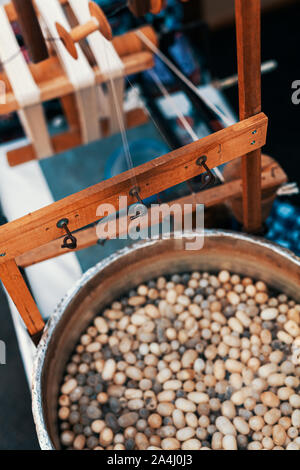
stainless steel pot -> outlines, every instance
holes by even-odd
[[[207,270],[212,272],[224,269],[265,281],[269,285],[300,302],[300,260],[290,252],[264,240],[231,232],[205,231],[205,244],[201,251],[186,251],[187,234],[178,239],[145,241],[124,249],[98,264],[87,272],[83,276],[61,302],[48,323],[38,348],[35,361],[33,381],[33,411],[39,442],[43,450],[60,449],[57,425],[57,401],[59,388],[67,361],[81,334],[91,322],[94,316],[114,300],[138,284],[162,275],[195,270]]]

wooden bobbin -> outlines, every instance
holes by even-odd
[[[115,36],[112,41],[112,43],[117,52],[120,57],[124,57],[140,52],[149,50],[145,44],[137,35],[135,29],[134,31],[130,31],[119,36]],[[151,26],[147,25],[138,29],[137,31],[141,31],[154,45],[158,46],[158,39],[154,30]]]
[[[128,6],[131,11],[135,16],[140,17],[145,15],[148,13],[157,14],[161,11],[164,6],[164,0],[129,0],[128,5]]]
[[[78,58],[78,54],[76,49],[75,44],[84,39],[93,32],[100,31],[107,40],[112,41],[112,31],[108,21],[105,15],[100,7],[96,3],[91,1],[89,4],[89,8],[92,19],[85,24],[79,25],[74,28],[69,32],[60,24],[56,22],[56,28],[59,36],[68,51],[73,58],[76,59]]]

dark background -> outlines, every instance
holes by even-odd
[[[278,160],[287,173],[291,181],[297,181],[300,185],[299,143],[300,106],[293,105],[291,101],[292,91],[291,85],[294,80],[300,79],[300,61],[297,47],[300,42],[300,4],[291,5],[271,12],[264,13],[262,19],[262,60],[276,59],[280,65],[276,71],[264,76],[262,80],[263,111],[269,116],[270,120],[267,145],[264,151]],[[0,287],[0,310],[1,340],[5,341],[7,349],[7,366],[0,366],[0,449],[39,449],[32,417],[30,395],[24,372],[8,307],[4,294]],[[211,34],[211,46],[212,69],[214,77],[219,78],[230,76],[236,72],[235,27],[229,26]],[[237,87],[225,92],[233,107],[237,110]],[[292,197],[293,203],[300,205],[300,197]]]
[[[297,181],[300,185],[299,144],[300,116],[300,107],[293,104],[291,100],[293,91],[292,86],[293,81],[300,79],[300,60],[297,52],[300,41],[300,30],[299,26],[300,16],[300,3],[296,3],[276,10],[262,14],[262,62],[267,60],[274,59],[278,62],[278,70],[262,76],[262,110],[269,118],[269,123],[267,143],[263,151],[276,159],[287,173],[291,181]],[[211,39],[211,48],[213,75],[217,77],[226,77],[236,73],[235,31],[233,27],[228,27],[212,34]],[[237,87],[226,91],[226,95],[234,108],[238,110],[238,102]],[[300,196],[291,198],[292,203],[300,204]]]

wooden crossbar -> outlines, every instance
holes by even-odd
[[[260,114],[236,124],[172,152],[82,191],[52,204],[33,213],[0,227],[0,264],[15,258],[25,252],[60,237],[63,232],[55,226],[58,220],[64,217],[69,219],[69,229],[74,231],[90,224],[97,220],[96,213],[99,204],[108,203],[118,206],[119,195],[127,195],[129,205],[137,201],[129,193],[135,179],[140,189],[140,195],[144,199],[190,179],[206,171],[197,165],[197,159],[203,155],[207,155],[207,163],[210,168],[214,168],[259,148],[266,144],[267,118],[264,114]]]
[[[236,179],[225,183],[217,187],[213,187],[206,190],[176,199],[167,204],[172,207],[173,203],[185,209],[185,215],[188,205],[193,212],[196,204],[203,204],[207,209],[229,201],[234,198],[241,197],[242,191],[242,179]],[[25,268],[56,257],[64,254],[66,250],[61,247],[62,243],[62,239],[57,239],[48,244],[29,251],[16,258],[16,262],[19,267]],[[273,162],[264,168],[261,175],[263,192],[271,189],[274,191],[287,181],[286,174],[277,163]],[[76,252],[97,244],[98,238],[95,226],[76,232],[77,244]],[[145,227],[150,226],[152,217],[150,208],[149,215],[145,222]],[[127,233],[127,226],[125,223],[123,231],[116,232],[118,236],[122,235]],[[109,232],[107,235],[107,240],[116,235],[113,231],[110,238]],[[144,227],[142,219],[139,223],[141,229]],[[131,220],[128,216],[128,224]]]
[[[73,231],[87,226],[97,220],[97,209],[100,204],[107,203],[113,204],[117,211],[120,195],[128,195],[128,205],[136,202],[133,197],[129,195],[134,180],[138,186],[141,198],[146,198],[192,178],[206,171],[196,163],[200,157],[206,154],[208,167],[212,168],[228,162],[263,146],[266,140],[267,126],[267,117],[261,113],[255,116],[149,162],[134,169],[91,187],[0,227],[0,278],[11,297],[24,321],[33,340],[37,343],[44,326],[44,322],[33,298],[23,279],[16,262],[16,258],[29,251],[42,246],[61,237],[63,233],[62,229],[57,228],[57,222],[63,218],[69,219],[69,229]]]
[[[59,98],[74,92],[74,87],[64,72],[57,58],[54,55],[38,66],[33,64],[29,64],[29,68],[40,90],[41,101],[45,102],[57,98]],[[122,59],[124,66],[124,73],[126,76],[144,71],[153,67],[153,54],[147,51],[141,51],[127,56],[123,56]],[[0,114],[11,113],[21,108],[13,93],[9,84],[7,83],[6,103],[0,105]],[[98,67],[94,67],[95,80],[97,84],[104,83],[108,78],[100,71]],[[0,80],[7,82],[6,77],[0,73]]]

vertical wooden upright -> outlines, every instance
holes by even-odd
[[[32,1],[33,0],[11,0],[16,10],[18,18],[18,22],[20,25],[25,43],[29,51],[31,59],[34,63],[38,63],[47,59],[49,56],[46,43],[39,23],[36,14]]]
[[[3,284],[14,303],[24,322],[33,341],[37,344],[39,340],[45,325],[37,306],[28,288],[16,263],[15,260],[12,259],[0,265],[0,278]]]
[[[261,112],[261,26],[260,17],[261,9],[260,0],[235,0],[236,22],[237,48],[238,71],[239,81],[239,110],[240,120],[243,120]],[[258,233],[261,229],[262,222],[261,203],[261,150],[258,149],[242,157],[243,200],[244,226],[244,230],[250,233]],[[254,130],[253,137],[253,143],[255,143],[256,138]]]

